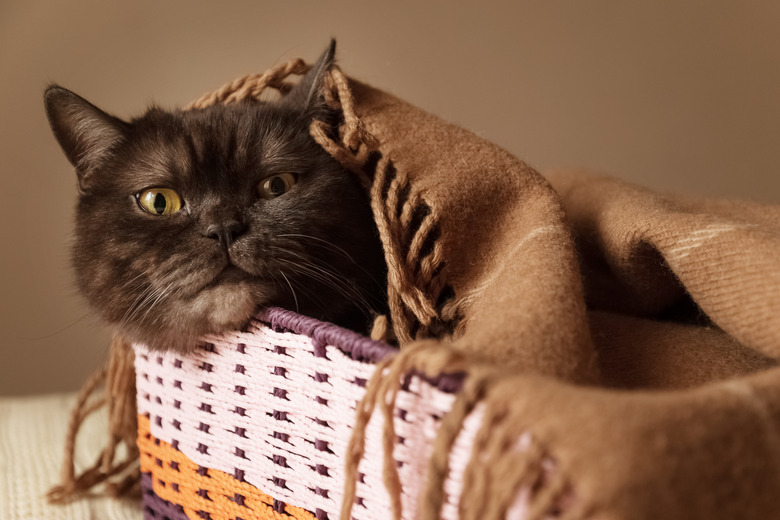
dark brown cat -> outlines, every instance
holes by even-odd
[[[274,102],[249,102],[189,111],[165,111],[155,107],[128,123],[104,112],[68,90],[55,85],[45,91],[45,107],[54,134],[77,173],[79,190],[73,259],[79,287],[92,306],[126,338],[160,349],[186,349],[205,333],[221,332],[244,326],[260,307],[277,305],[357,330],[365,329],[373,313],[385,312],[386,268],[366,193],[358,180],[320,148],[308,133],[313,118],[337,123],[338,115],[326,106],[319,92],[324,73],[333,65],[334,43],[289,94]]]

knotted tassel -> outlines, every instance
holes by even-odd
[[[47,496],[51,503],[67,503],[82,496],[100,484],[105,484],[107,494],[114,496],[138,495],[140,491],[140,472],[138,468],[138,449],[136,444],[137,428],[134,354],[130,345],[116,335],[112,340],[108,366],[98,370],[88,379],[79,392],[68,426],[62,470],[61,483],[50,490]],[[87,416],[108,405],[108,425],[109,437],[108,444],[100,454],[94,464],[77,474],[75,464],[77,435]],[[116,460],[118,450],[123,444],[126,455],[120,460]]]

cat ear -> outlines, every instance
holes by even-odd
[[[104,162],[114,148],[125,139],[128,124],[121,120],[104,112],[76,94],[57,85],[51,85],[45,90],[44,101],[46,112],[52,131],[68,159],[75,168],[78,176],[79,189],[83,192],[88,191],[94,171]]]
[[[325,75],[330,71],[335,62],[335,56],[336,42],[333,38],[325,51],[307,73],[303,77],[300,81],[284,98],[296,108],[300,110],[311,112],[313,116],[328,110],[323,97],[322,92],[323,83]]]

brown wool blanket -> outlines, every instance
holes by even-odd
[[[462,518],[503,518],[511,509],[517,489],[526,484],[534,489],[528,518],[603,519],[780,519],[780,207],[733,201],[696,199],[658,194],[610,178],[577,172],[550,172],[544,177],[499,147],[384,92],[348,78],[334,68],[326,89],[326,99],[344,114],[343,125],[334,129],[315,122],[311,134],[325,149],[365,180],[387,258],[391,331],[402,351],[370,380],[364,410],[392,406],[392,392],[410,369],[434,376],[443,371],[466,374],[452,412],[444,418],[435,443],[420,518],[438,519],[448,452],[466,416],[478,407],[483,420],[463,482]],[[266,85],[283,89],[285,76],[306,70],[299,60],[232,84],[205,102],[229,102],[258,95]],[[128,362],[107,376],[117,424],[133,416],[121,395],[133,391]],[[348,475],[355,477],[364,418],[359,417],[347,461]],[[398,485],[390,453],[385,453],[388,490],[397,497]],[[117,359],[125,356],[121,341],[112,347]],[[114,438],[123,438],[122,427],[114,426]]]
[[[388,257],[392,322],[403,349],[395,363],[427,372],[467,369],[471,375],[460,398],[464,413],[480,402],[485,409],[482,442],[476,445],[466,482],[473,484],[460,507],[464,518],[500,518],[507,512],[518,484],[534,476],[533,457],[508,448],[522,435],[530,433],[536,448],[556,460],[555,478],[539,479],[532,516],[564,511],[564,517],[605,519],[780,518],[780,316],[780,208],[744,202],[695,199],[661,195],[613,179],[576,172],[549,172],[546,178],[495,145],[372,87],[352,80],[350,84],[358,118],[375,139],[382,158],[364,161],[373,182],[374,209]],[[440,432],[421,518],[438,518],[447,451],[463,417],[448,417]]]

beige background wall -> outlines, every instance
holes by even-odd
[[[90,1],[72,2],[0,0],[0,280],[0,395],[75,389],[105,357],[108,335],[75,293],[69,268],[68,239],[76,193],[73,172],[49,132],[40,99],[46,82],[57,81],[122,117],[138,113],[152,100],[164,105],[180,105],[240,74],[258,71],[292,57],[316,58],[332,35],[339,39],[339,58],[346,72],[373,83],[503,145],[538,168],[577,166],[607,172],[662,190],[747,198],[780,204],[780,2],[659,1],[655,2],[594,1],[482,2],[268,2]]]

